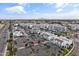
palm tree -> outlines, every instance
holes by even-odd
[[[17,51],[17,48],[13,48],[13,55],[15,55]]]
[[[8,42],[8,43],[13,41],[14,40],[10,39],[6,41]]]
[[[14,42],[15,46],[17,43],[15,40]]]
[[[37,48],[36,53],[38,53],[39,49],[38,50]]]
[[[12,43],[10,43],[12,42],[8,43],[7,50],[12,51]]]
[[[28,47],[28,43],[27,44],[26,42],[25,47]]]
[[[39,39],[38,42],[39,45],[41,43]]]

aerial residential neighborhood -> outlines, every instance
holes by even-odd
[[[68,20],[66,21],[60,20],[62,21],[55,20],[57,21],[53,20],[29,20],[31,21],[27,20],[21,20],[23,21],[19,20],[20,21],[12,20],[2,20],[0,24],[0,28],[1,26],[0,31],[1,31],[0,34],[0,55],[3,56],[60,56],[71,55],[71,56],[75,55],[79,55],[79,53],[76,51],[79,51],[78,49],[79,47],[78,48],[79,43],[78,45],[79,39],[78,41],[79,35],[78,33],[79,31],[77,26],[79,26],[78,20],[77,22],[74,20],[70,22]]]

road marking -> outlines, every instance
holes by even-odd
[[[17,49],[21,50],[19,49],[24,49],[26,47],[21,47]]]
[[[7,47],[8,43],[7,43],[5,48],[3,56],[6,56]]]

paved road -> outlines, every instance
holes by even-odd
[[[77,56],[79,56],[79,39],[75,38],[74,41],[75,47],[73,52],[72,55]]]
[[[74,56],[79,56],[79,39],[74,37],[71,39],[73,39],[75,47],[71,55]]]
[[[7,42],[6,42],[8,38],[8,31],[7,33],[8,28],[8,24],[6,24],[2,29],[1,31],[0,29],[0,56],[3,56],[5,52],[5,49]]]

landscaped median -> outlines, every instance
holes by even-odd
[[[69,56],[73,51],[75,47],[75,45],[73,41],[73,46],[70,50],[65,56]]]
[[[62,48],[61,51],[60,50],[58,56],[68,56],[73,52],[74,48],[74,43],[73,43],[67,48]]]
[[[11,30],[10,32],[10,39],[7,40],[7,46],[6,53],[3,55],[10,56],[14,56],[16,53],[17,49],[18,48],[14,47],[13,34]]]

